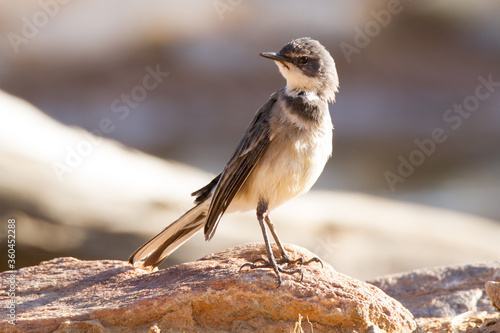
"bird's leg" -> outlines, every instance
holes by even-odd
[[[280,264],[287,264],[294,265],[298,264],[303,265],[307,265],[313,262],[319,262],[323,268],[323,263],[318,257],[314,257],[306,261],[304,261],[303,257],[293,260],[288,256],[286,251],[283,246],[276,231],[276,229],[274,225],[270,219],[268,214],[264,215],[264,219],[272,235],[282,254],[282,258],[277,261]]]
[[[276,229],[274,225],[270,219],[268,215],[264,216],[264,220],[266,223],[277,245],[280,250],[282,255],[282,259],[286,262],[290,262],[292,261],[288,256],[276,232]]]
[[[280,273],[292,275],[296,273],[302,273],[301,269],[288,270],[283,268],[279,266],[274,256],[268,237],[264,221],[268,214],[267,202],[259,202],[257,209],[257,216],[263,235],[265,243],[268,256],[268,260],[260,258],[256,260],[252,263],[247,263],[241,266],[240,270],[245,267],[249,267],[250,269],[261,268],[273,268],[276,274],[278,282],[278,287],[281,287],[282,281]],[[256,263],[258,262],[263,262],[260,264]],[[272,232],[274,237],[275,232]]]

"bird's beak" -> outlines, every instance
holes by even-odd
[[[279,52],[264,52],[259,55],[276,61],[282,62],[280,63],[288,62],[287,58],[283,57]]]

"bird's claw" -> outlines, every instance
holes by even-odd
[[[303,257],[300,257],[294,260],[291,259],[287,256],[285,256],[281,259],[277,260],[277,263],[280,264],[297,265],[304,266],[308,265],[313,262],[315,262],[320,263],[322,268],[324,267],[322,261],[318,257],[314,257],[306,261],[305,262]]]
[[[271,268],[275,271],[277,279],[278,287],[280,287],[282,283],[281,273],[285,274],[292,275],[299,273],[301,277],[299,281],[302,281],[304,276],[303,271],[301,267],[293,269],[289,269],[285,267],[292,266],[301,266],[308,265],[313,262],[319,262],[323,268],[323,262],[317,257],[312,258],[306,261],[304,261],[303,257],[293,260],[286,256],[274,262],[260,258],[257,259],[250,263],[246,263],[241,266],[240,270],[248,266],[250,269],[267,268]]]

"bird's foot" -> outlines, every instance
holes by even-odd
[[[271,261],[260,258],[257,259],[251,263],[246,263],[241,266],[240,270],[248,266],[250,269],[267,268],[272,268],[276,274],[277,280],[277,287],[279,288],[282,283],[281,273],[291,275],[298,273],[300,274],[300,281],[304,280],[303,279],[303,271],[301,267],[296,268],[298,264],[300,266],[307,265],[313,262],[319,262],[323,268],[323,262],[317,257],[304,261],[303,257],[298,258],[293,260],[286,256],[280,259]],[[290,266],[295,266],[295,268],[290,268]]]
[[[287,256],[283,256],[283,258],[278,260],[277,261],[278,264],[297,265],[304,266],[314,262],[321,264],[322,269],[323,267],[323,263],[320,258],[316,257],[314,257],[308,260],[304,260],[304,258],[300,257],[296,259],[291,259]]]
[[[293,275],[298,272],[301,276],[300,282],[303,278],[303,273],[301,268],[290,269],[284,268],[289,264],[285,263],[279,263],[276,261],[271,261],[267,260],[260,258],[251,263],[246,263],[241,266],[240,270],[248,266],[250,269],[267,268],[272,268],[276,274],[277,282],[278,289],[282,283],[281,273],[291,275]]]

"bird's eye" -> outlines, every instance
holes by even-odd
[[[309,60],[307,56],[303,56],[299,58],[299,62],[302,64],[306,64],[308,61]]]

